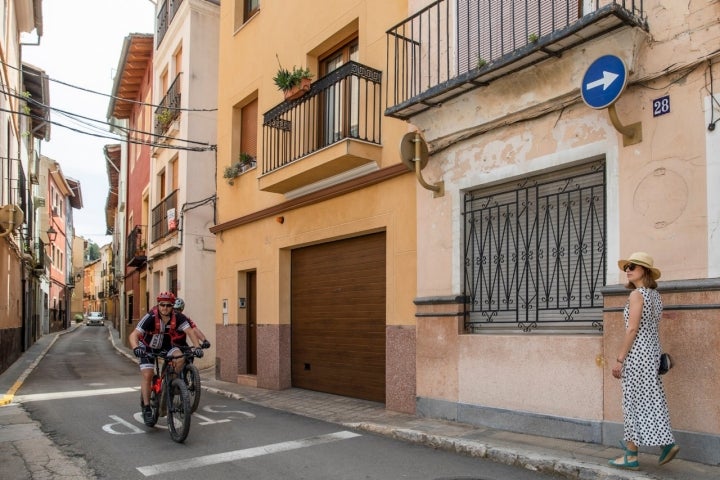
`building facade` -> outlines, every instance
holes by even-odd
[[[153,52],[154,38],[152,34],[130,34],[125,38],[113,87],[114,94],[108,108],[108,118],[113,122],[118,122],[117,132],[122,132],[126,142],[122,145],[106,145],[104,151],[111,190],[108,199],[108,210],[118,208],[118,195],[122,188],[122,215],[112,215],[112,224],[108,219],[108,230],[113,232],[117,259],[110,264],[113,270],[112,274],[119,273],[120,282],[109,282],[106,295],[121,299],[123,307],[120,312],[123,317],[118,325],[121,338],[126,339],[128,333],[149,308],[147,289],[147,263],[149,211],[149,181],[151,165],[151,150],[154,140],[150,133],[153,123],[152,95],[153,89]],[[112,185],[117,185],[116,194],[112,194]],[[119,222],[120,228],[114,229]]]
[[[415,187],[413,177],[400,159],[399,143],[408,126],[403,122],[383,117],[383,99],[387,86],[385,74],[385,31],[407,14],[406,2],[336,1],[316,2],[309,10],[301,2],[253,1],[223,2],[221,7],[218,98],[217,225],[210,229],[217,237],[216,287],[212,300],[217,343],[216,373],[223,380],[273,389],[298,387],[383,402],[392,410],[411,412],[415,409],[415,321],[413,305],[416,289]],[[309,69],[313,84],[300,97],[285,97],[273,79],[297,69]]]
[[[417,409],[420,414],[523,432],[615,445],[622,437],[621,384],[610,374],[624,331],[622,312],[628,293],[616,262],[636,251],[648,251],[662,271],[659,288],[665,304],[661,333],[662,347],[675,357],[677,365],[664,379],[673,426],[684,457],[711,464],[720,462],[720,412],[714,404],[720,390],[717,374],[720,295],[719,225],[720,221],[718,135],[715,125],[719,116],[717,54],[720,8],[716,2],[604,1],[539,2],[548,7],[532,11],[514,2],[482,2],[442,0],[413,2],[407,18],[388,31],[388,74],[391,78],[386,115],[413,122],[428,153],[422,179],[431,186],[443,181],[444,197],[417,186]],[[611,86],[604,74],[586,78],[593,64],[608,55],[621,60],[627,80],[617,99],[606,105],[590,105],[589,90]]]
[[[158,293],[169,290],[186,301],[186,313],[195,321],[211,342],[215,342],[212,316],[215,279],[215,238],[208,230],[215,222],[216,178],[215,162],[217,86],[219,1],[203,0],[168,1],[157,2],[155,42],[153,61],[153,102],[152,121],[147,127],[154,132],[148,196],[147,238],[148,304],[153,307]],[[196,361],[201,368],[214,364],[214,357],[208,355]]]
[[[45,261],[45,251],[35,209],[36,199],[44,199],[39,182],[39,157],[41,140],[49,136],[49,124],[45,121],[49,102],[47,83],[41,76],[42,71],[22,62],[20,34],[34,32],[38,39],[43,35],[41,0],[20,1],[2,1],[3,21],[0,27],[0,56],[5,67],[0,74],[0,81],[5,87],[0,98],[0,187],[0,278],[9,279],[9,283],[0,293],[0,373],[7,368],[42,335],[42,324],[46,314],[46,293],[42,285],[48,266]]]

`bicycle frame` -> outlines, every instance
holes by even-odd
[[[167,415],[168,423],[168,430],[172,439],[181,444],[187,437],[190,427],[190,421],[192,412],[189,393],[184,381],[175,370],[174,361],[180,358],[187,357],[188,353],[184,352],[183,355],[169,358],[166,351],[147,352],[148,357],[153,357],[155,365],[155,373],[151,382],[150,405],[153,412],[153,427],[161,414]],[[160,358],[164,360],[161,368],[160,364]]]

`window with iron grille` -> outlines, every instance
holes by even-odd
[[[464,259],[466,310],[465,329],[467,333],[491,332],[500,329],[528,332],[535,330],[573,332],[602,330],[603,299],[600,290],[605,284],[606,256],[605,168],[604,161],[597,161],[568,169],[466,193],[463,217],[465,232]]]

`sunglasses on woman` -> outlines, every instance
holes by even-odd
[[[637,265],[630,263],[626,265],[625,265],[623,269],[625,272],[632,271],[637,267]]]

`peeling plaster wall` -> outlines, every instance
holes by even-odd
[[[418,299],[453,298],[463,295],[463,193],[604,157],[606,161],[607,285],[621,284],[625,277],[616,269],[616,260],[637,250],[649,251],[663,272],[662,281],[695,281],[720,275],[720,194],[715,193],[720,180],[720,129],[707,131],[709,121],[720,118],[720,103],[711,104],[710,91],[720,91],[720,67],[715,64],[720,35],[720,3],[699,1],[677,2],[645,1],[650,32],[634,29],[611,33],[547,61],[478,88],[410,119],[428,141],[431,157],[422,175],[429,184],[444,180],[446,194],[438,199],[418,186]],[[467,406],[514,411],[520,415],[533,414],[583,419],[592,422],[620,422],[618,386],[607,374],[605,357],[613,354],[619,328],[584,336],[530,334],[500,335],[463,335],[462,318],[449,320],[419,307],[425,318],[418,322],[417,343],[418,392],[419,404]],[[625,147],[606,110],[592,110],[580,99],[580,82],[589,64],[605,53],[621,57],[628,68],[628,85],[615,106],[623,125],[642,122],[642,142]],[[694,403],[692,388],[674,389],[671,381],[668,393],[671,405],[689,405],[690,411],[671,411],[675,423],[686,431],[720,434],[716,425],[703,425],[701,411],[710,405]],[[704,303],[698,293],[689,293],[672,313],[672,338],[690,335],[677,325],[704,315],[684,313],[682,305]],[[678,339],[671,344],[677,356],[712,358],[712,345],[690,346]],[[669,94],[671,113],[653,117],[652,101]],[[694,384],[707,384],[706,369],[688,373]],[[717,338],[717,322],[701,324],[709,338]],[[682,297],[667,295],[669,305]],[[720,395],[715,385],[710,396]]]

